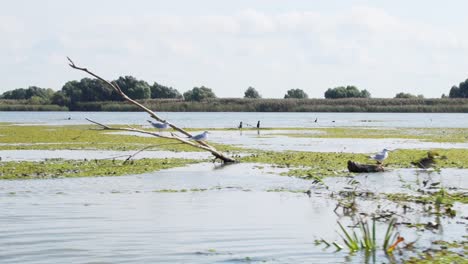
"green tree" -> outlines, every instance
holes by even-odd
[[[370,98],[371,96],[370,92],[364,89],[365,90],[360,90],[356,87],[354,86],[349,86],[343,87],[345,86],[338,86],[340,87],[330,88],[325,92],[325,98],[329,99],[346,98]]]
[[[150,98],[151,94],[151,90],[149,84],[145,81],[141,80],[137,80],[135,77],[131,76],[126,76],[124,77],[120,77],[116,80],[114,82],[121,88],[123,92],[129,96],[130,98],[137,99],[146,99]],[[116,99],[115,95],[113,99]]]
[[[151,98],[182,98],[182,96],[179,92],[179,91],[171,87],[169,87],[159,84],[156,82],[150,87],[151,93]]]
[[[361,98],[370,98],[371,96],[370,92],[365,89],[363,90],[361,90],[360,95]]]
[[[207,87],[202,86],[200,87],[195,87],[191,90],[188,91],[183,94],[185,100],[188,101],[201,101],[205,99],[212,98],[216,98],[216,96],[212,90],[211,88],[207,88]]]
[[[289,90],[288,90],[284,97],[286,99],[290,98],[303,99],[307,99],[308,97],[308,96],[303,90],[299,89],[291,89]]]
[[[22,88],[17,88],[19,89],[16,89],[4,92],[2,95],[2,99],[14,99],[19,100],[26,99],[26,90]]]
[[[410,99],[418,98],[422,99],[425,97],[422,94],[418,95],[414,95],[410,93],[405,93],[401,92],[397,94],[396,94],[394,98],[412,98]]]
[[[2,94],[1,98],[6,99],[21,100],[25,100],[30,99],[33,97],[38,97],[33,100],[33,101],[37,103],[37,102],[41,101],[43,105],[49,103],[54,93],[53,89],[47,88],[42,88],[35,86],[31,86],[25,89],[23,88],[13,89],[15,90],[8,91]]]
[[[50,102],[51,101],[46,98],[44,98],[36,95],[31,97],[27,100],[29,105],[38,105],[49,104]]]
[[[124,100],[110,87],[109,87],[97,79],[84,78],[79,81],[68,81],[62,88],[62,95],[57,95],[56,101],[69,102],[69,105],[75,105],[79,102],[84,102],[107,101],[112,100],[119,101]],[[144,81],[138,80],[131,76],[126,76],[124,77],[120,77],[114,81],[128,96],[134,99],[145,99],[150,98],[150,86]]]
[[[346,96],[350,98],[357,98],[361,97],[361,92],[357,87],[353,86],[346,86]]]
[[[468,79],[463,82],[460,83],[458,87],[456,86],[452,86],[451,90],[450,88],[449,97],[452,98],[468,98]]]
[[[255,99],[262,98],[261,96],[255,88],[249,86],[245,92],[244,94],[244,98],[251,98]]]
[[[81,87],[81,83],[75,80],[71,81],[68,81],[68,82],[64,84],[61,91],[63,95],[69,99],[68,101],[69,105],[74,105],[78,102],[81,101],[82,91]]]
[[[70,97],[66,96],[62,91],[59,91],[55,92],[51,99],[52,104],[63,106],[66,106],[70,105]]]
[[[84,78],[79,81],[69,81],[63,86],[61,91],[64,98],[68,98],[67,100],[63,100],[63,102],[69,102],[68,106],[72,106],[79,102],[88,102],[101,101],[112,100],[112,97],[117,97],[116,93],[109,87],[105,86],[102,82],[97,79]],[[57,97],[56,100],[60,100]]]

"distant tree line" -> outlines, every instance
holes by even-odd
[[[401,93],[397,93],[394,98],[405,99],[403,98],[410,99],[416,99],[414,98],[424,99],[424,96],[422,94],[418,95],[414,95],[410,93],[399,92]]]
[[[56,105],[66,107],[72,110],[79,104],[106,101],[122,101],[122,98],[113,90],[97,79],[84,78],[80,80],[70,81],[64,84],[61,90],[55,91],[49,88],[42,88],[35,86],[31,86],[27,88],[20,88],[5,92],[0,95],[0,99],[24,100],[31,105]],[[218,98],[212,89],[204,86],[195,87],[182,94],[176,89],[155,82],[151,85],[143,80],[139,80],[132,76],[122,76],[113,81],[130,97],[136,99],[175,99],[196,102]],[[352,85],[328,88],[324,93],[325,99],[356,98],[371,98],[370,92],[365,89],[361,90]],[[468,98],[468,79],[456,86],[453,86],[450,90],[448,98]],[[308,99],[308,95],[303,89],[289,89],[284,96],[285,99]],[[253,87],[249,86],[244,93],[244,98],[249,99],[258,99],[262,98],[259,92]],[[424,99],[424,95],[415,95],[408,93],[400,92],[394,96],[398,99]],[[443,99],[448,96],[442,95]]]
[[[349,86],[341,86],[333,88],[329,88],[325,93],[324,95],[326,99],[351,98],[370,98],[371,96],[370,92],[364,89],[365,90],[360,90],[356,87],[347,85]]]
[[[49,88],[40,88],[35,86],[31,86],[28,88],[22,88],[16,89],[3,93],[0,97],[2,99],[28,100],[32,104],[48,104],[52,103],[52,98],[54,95],[55,91]]]
[[[28,100],[29,104],[53,104],[61,106],[66,106],[72,109],[79,103],[86,102],[113,101],[122,101],[122,98],[113,90],[97,79],[84,78],[79,81],[76,80],[65,83],[61,90],[55,91],[49,88],[41,88],[34,86],[27,88],[20,88],[8,91],[0,95],[0,99]],[[139,80],[132,76],[123,76],[113,81],[130,97],[136,99],[168,99],[166,98],[182,99],[183,97],[178,90],[160,84],[156,82],[151,86],[145,81]]]
[[[79,81],[70,81],[65,84],[60,91],[55,94],[53,102],[59,105],[64,105],[73,106],[80,102],[113,101],[122,101],[123,99],[112,89],[97,79],[84,78]],[[130,97],[134,99],[167,98],[182,98],[182,96],[176,89],[162,85],[156,82],[152,85],[150,85],[145,81],[139,80],[132,76],[123,76],[113,81]]]

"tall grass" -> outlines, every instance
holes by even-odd
[[[223,98],[221,99],[212,99],[200,102],[195,102],[179,100],[145,100],[141,101],[145,106],[159,111],[198,112],[455,112],[468,113],[468,99],[369,99],[361,98],[339,99],[250,99]],[[137,111],[137,108],[121,102],[101,102],[95,103],[78,104],[79,109],[73,109],[84,111],[88,110],[101,111]]]
[[[374,251],[378,248],[376,240],[376,227],[375,219],[372,220],[372,228],[367,221],[359,221],[360,236],[358,236],[354,230],[352,232],[347,230],[339,221],[337,222],[342,232],[340,235],[344,243],[348,248],[351,251],[365,250],[366,251]],[[404,240],[395,229],[396,218],[392,218],[388,224],[388,225],[383,241],[382,249],[388,253],[392,253],[392,252],[398,244]]]
[[[26,100],[0,100],[0,111],[66,111],[70,110],[68,108],[64,106],[52,105],[37,105],[27,104],[30,103]]]
[[[351,98],[343,99],[254,99],[232,98],[219,98],[197,102],[178,99],[157,99],[139,100],[146,106],[157,111],[180,112],[409,112],[430,112],[453,113],[468,113],[468,99],[461,98],[455,99],[418,99],[420,98],[408,99]],[[108,101],[104,102],[79,102],[72,106],[70,110],[75,111],[141,111],[136,106],[120,101]],[[39,107],[27,106],[27,102],[23,102],[15,100],[0,100],[0,109],[5,111],[9,109],[33,111],[27,109],[43,109],[64,110],[67,108],[56,106]]]

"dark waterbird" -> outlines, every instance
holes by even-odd
[[[436,158],[440,157],[438,156],[440,155],[436,152],[432,151],[428,151],[427,153],[427,157],[421,159],[415,162],[410,162],[414,165],[420,168],[425,169],[431,168],[435,166],[436,164]]]

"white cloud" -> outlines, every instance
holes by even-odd
[[[5,37],[0,44],[3,62],[0,69],[19,72],[21,68],[10,65],[27,64],[38,71],[54,72],[55,80],[51,75],[43,80],[54,80],[52,84],[44,85],[58,88],[70,78],[81,78],[76,73],[71,75],[63,57],[63,69],[60,70],[61,56],[68,55],[83,61],[113,78],[120,74],[135,75],[139,78],[168,84],[183,91],[200,84],[211,85],[220,96],[241,96],[246,87],[255,83],[261,85],[257,88],[265,97],[281,97],[288,88],[314,89],[307,92],[312,96],[321,97],[324,90],[334,85],[357,84],[369,90],[376,96],[390,96],[409,87],[416,88],[419,82],[426,87],[431,87],[430,96],[437,96],[449,89],[451,80],[458,77],[468,64],[458,58],[468,56],[468,40],[464,33],[422,22],[416,19],[408,20],[391,14],[386,10],[368,6],[356,6],[349,9],[337,10],[333,13],[316,10],[269,12],[256,7],[233,13],[193,15],[170,14],[158,15],[108,15],[91,16],[82,21],[64,20],[50,27],[44,27],[41,22],[21,20],[13,17],[0,17],[0,34]],[[7,88],[30,85],[11,74]]]

